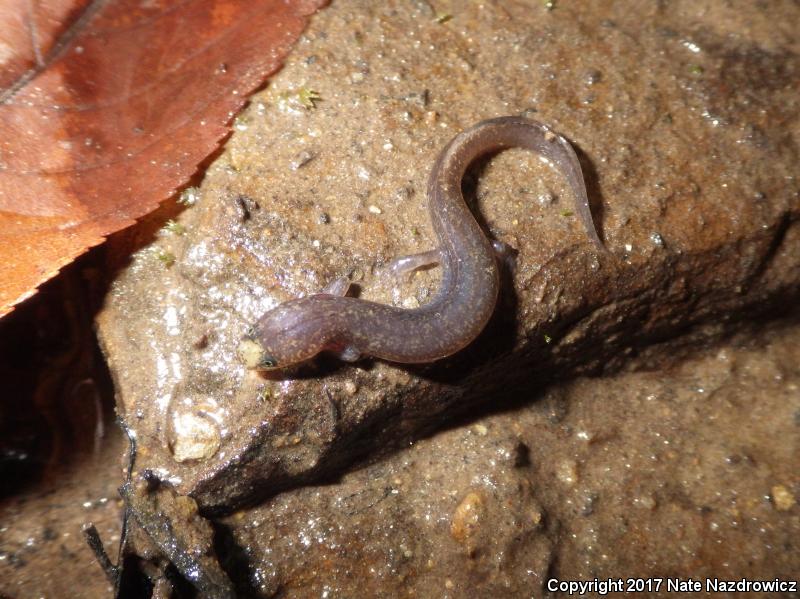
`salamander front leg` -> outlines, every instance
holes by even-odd
[[[386,271],[392,276],[396,278],[403,276],[409,277],[415,271],[419,269],[438,264],[441,262],[441,253],[439,249],[435,249],[421,253],[398,257],[391,261],[387,267]]]
[[[346,277],[339,277],[331,282],[326,286],[325,286],[321,292],[323,294],[333,295],[343,297],[346,295],[352,282]]]

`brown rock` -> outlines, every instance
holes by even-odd
[[[695,3],[573,6],[559,3],[552,11],[525,5],[453,4],[452,19],[441,23],[413,4],[353,2],[341,1],[316,19],[288,66],[240,117],[224,154],[208,169],[198,202],[179,218],[186,234],[166,233],[138,254],[116,282],[98,322],[101,338],[119,390],[119,409],[147,452],[140,464],[172,480],[178,493],[191,495],[206,512],[223,512],[334,470],[358,456],[418,434],[468,407],[505,394],[523,398],[547,380],[615,370],[641,348],[694,328],[693,346],[719,335],[728,322],[796,303],[800,286],[800,204],[796,174],[800,61],[794,28],[800,9],[787,3],[766,11],[717,5],[706,11]],[[337,276],[350,274],[359,282],[361,297],[402,305],[426,301],[436,289],[436,270],[417,274],[411,284],[380,277],[380,267],[395,256],[433,248],[436,241],[429,226],[423,183],[439,150],[456,132],[486,117],[528,112],[565,135],[581,150],[597,222],[611,254],[601,256],[591,247],[570,211],[571,197],[557,174],[524,151],[509,151],[474,169],[466,185],[489,232],[519,250],[515,272],[506,280],[496,318],[477,342],[456,356],[428,367],[406,368],[383,363],[348,365],[325,359],[282,381],[246,372],[234,353],[240,338],[257,316],[280,301],[317,291]],[[193,413],[204,405],[199,422],[211,422],[220,435],[182,461],[176,460],[170,430],[178,413]],[[356,85],[347,79],[355,69],[364,76]],[[299,155],[315,157],[298,167]]]

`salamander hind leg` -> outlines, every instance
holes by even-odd
[[[419,269],[435,265],[441,263],[441,253],[439,249],[435,249],[430,251],[404,256],[398,257],[391,261],[387,267],[386,272],[396,278],[404,276],[409,277],[415,271]]]
[[[513,271],[516,265],[516,257],[518,253],[516,249],[506,243],[496,240],[492,240],[491,242],[495,255],[495,257],[498,263],[506,268]]]
[[[496,256],[500,260],[502,260],[509,256],[516,254],[516,250],[511,246],[501,241],[496,240],[492,240],[491,243]]]
[[[361,357],[361,353],[355,346],[349,345],[351,346],[346,346],[337,353],[338,357],[343,361],[348,362],[354,362],[358,361]]]

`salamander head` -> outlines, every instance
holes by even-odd
[[[276,358],[269,353],[265,349],[258,341],[250,337],[245,336],[240,343],[237,349],[238,355],[247,368],[258,370],[270,370],[278,368],[278,362]]]
[[[264,314],[242,339],[237,351],[240,358],[247,368],[258,370],[272,370],[285,368],[309,359],[325,349],[326,343],[325,328],[319,317],[319,311],[313,296],[306,298],[292,300],[280,305]]]

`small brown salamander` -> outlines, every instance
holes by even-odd
[[[519,117],[501,117],[483,121],[455,136],[443,150],[434,164],[428,182],[428,203],[433,227],[440,244],[437,250],[399,260],[402,269],[439,262],[442,269],[441,285],[437,295],[428,303],[416,309],[405,309],[344,296],[350,283],[341,278],[322,293],[285,302],[264,314],[238,347],[240,356],[248,367],[263,370],[282,368],[311,358],[322,351],[333,351],[344,361],[354,361],[365,355],[400,363],[425,363],[444,358],[462,349],[477,337],[494,311],[499,289],[498,265],[492,242],[486,237],[468,208],[461,193],[461,182],[467,168],[478,156],[518,146],[536,152],[556,165],[568,181],[574,195],[577,212],[592,242],[600,249],[604,249],[594,227],[579,161],[571,145],[562,137],[541,123]]]

